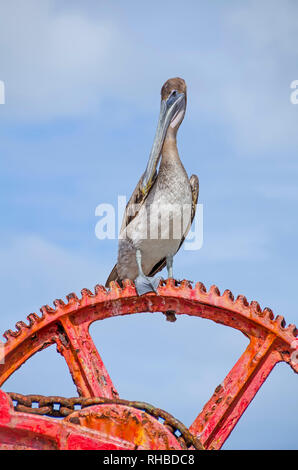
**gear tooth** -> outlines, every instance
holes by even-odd
[[[107,293],[107,291],[103,285],[101,285],[97,284],[94,289],[95,293],[96,296],[104,294],[105,296]],[[111,280],[110,285],[115,282],[116,281],[112,281]]]
[[[286,331],[295,337],[297,337],[298,333],[298,329],[297,329],[296,325],[292,324],[290,324],[286,327]]]
[[[220,292],[217,286],[216,285],[212,285],[209,290],[209,294],[215,295],[216,296],[220,296]]]
[[[279,327],[284,329],[286,325],[286,322],[284,317],[280,315],[277,315],[275,319],[275,322]]]
[[[47,313],[46,306],[42,306],[40,309],[40,311],[42,315],[41,314],[41,319],[43,319]]]
[[[238,295],[236,299],[236,303],[240,303],[239,304],[244,306],[247,307],[249,305],[246,297],[245,296],[240,294],[241,295]]]
[[[258,302],[256,301],[251,301],[250,306],[252,311],[256,314],[260,316],[262,312],[261,308]]]
[[[269,307],[265,307],[262,313],[264,316],[270,320],[273,320],[274,319],[274,315],[272,311]]]
[[[180,282],[180,286],[179,287],[181,290],[186,289],[192,290],[192,282],[188,280],[184,279]]]
[[[98,285],[98,283],[95,287],[95,295],[96,301],[105,301],[108,297],[110,293],[111,292],[102,285]]]
[[[41,307],[40,310],[43,316],[43,317],[47,315],[47,314],[51,314],[55,313],[55,309],[51,308],[49,305],[45,305]]]
[[[135,285],[133,281],[129,279],[126,279],[122,281],[123,287],[123,294],[125,291],[125,295],[129,296],[130,295],[136,295],[136,289]]]
[[[8,341],[9,341],[17,336],[10,328],[9,330],[7,330],[3,333],[3,337]]]
[[[25,329],[29,327],[27,324],[22,321],[18,321],[15,325],[15,326],[18,331],[19,332],[20,332]]]
[[[18,336],[20,334],[20,330],[14,331],[10,329],[6,331],[5,334],[7,334],[10,338],[14,338]]]
[[[175,279],[171,278],[167,278],[169,279],[166,279],[166,287],[172,288],[176,287],[176,283]]]
[[[121,296],[121,293],[123,296],[123,289],[121,285],[116,281],[111,281],[109,290],[108,293],[104,287],[103,288],[104,290],[102,294],[100,295],[107,297],[112,300]]]
[[[110,284],[110,288],[109,295],[111,296],[118,295],[118,293],[122,290],[119,284],[115,281],[111,281]],[[105,293],[107,292],[103,286],[99,286],[102,287]]]
[[[123,283],[123,287],[127,287],[134,286],[134,282],[132,280],[128,279],[125,279],[121,282]]]
[[[226,289],[222,295],[222,297],[223,297],[230,301],[230,302],[234,302],[234,297],[232,293],[229,289]]]
[[[62,299],[55,299],[53,302],[54,306],[55,304],[56,310],[62,309],[66,305]]]
[[[42,319],[35,313],[32,313],[27,316],[27,318],[29,323],[29,327],[31,327],[39,321]]]
[[[93,293],[91,292],[92,291],[86,288],[84,288],[81,290],[81,294],[83,298],[85,297],[89,297],[93,296]]]
[[[205,286],[202,282],[197,282],[195,285],[195,289],[199,291],[201,293],[206,293],[207,291],[206,287]]]
[[[66,296],[66,297],[68,301],[68,303],[80,302],[79,301],[79,300],[76,294],[75,293],[71,293]]]

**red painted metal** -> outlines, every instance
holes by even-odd
[[[284,360],[298,373],[297,346],[297,330],[294,324],[286,326],[282,316],[275,317],[269,308],[262,310],[257,302],[248,303],[245,297],[239,295],[235,301],[231,293],[227,289],[222,296],[215,285],[207,292],[203,284],[197,283],[193,289],[189,281],[177,282],[171,279],[159,286],[158,294],[152,293],[137,297],[134,284],[130,281],[125,281],[122,289],[112,281],[109,291],[97,285],[94,293],[84,288],[80,300],[74,293],[67,296],[68,303],[56,299],[54,309],[46,306],[41,309],[42,317],[32,314],[27,317],[29,323],[17,322],[15,331],[5,331],[4,364],[0,364],[0,387],[11,374],[35,353],[56,342],[58,351],[64,356],[80,396],[117,398],[118,394],[89,333],[90,323],[114,316],[146,312],[173,312],[177,315],[184,314],[206,318],[242,331],[250,339],[250,343],[231,371],[219,386],[190,427],[190,431],[200,439],[206,449],[220,449],[241,416],[275,365]],[[115,405],[92,407],[64,419],[47,418],[14,411],[7,396],[2,392],[2,402],[0,418],[0,441],[12,446],[19,446],[21,441],[30,447],[32,439],[46,448],[108,448],[116,444],[120,448],[182,448],[173,434],[164,436],[163,432],[169,433],[165,426],[142,412]],[[135,422],[144,423],[136,427]]]
[[[93,406],[73,413],[63,420],[19,412],[15,412],[11,401],[7,394],[0,390],[0,450],[16,449],[59,450],[84,450],[88,449],[99,450],[133,450],[158,449],[181,450],[181,445],[169,430],[155,419],[141,410],[133,410],[129,407],[121,405],[107,405]]]

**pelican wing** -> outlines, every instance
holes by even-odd
[[[179,251],[180,248],[184,242],[185,239],[190,229],[195,216],[197,204],[199,193],[199,180],[197,176],[198,175],[192,175],[190,178],[190,183],[192,194],[192,202],[191,215],[191,219],[181,240],[179,247],[177,251]]]
[[[121,227],[120,232],[121,233],[137,215],[139,212],[141,207],[144,203],[157,178],[157,171],[155,171],[150,187],[149,187],[144,194],[142,187],[143,180],[144,174],[140,179],[127,204],[125,210]]]
[[[124,231],[131,221],[136,217],[139,212],[141,207],[144,203],[150,191],[155,183],[157,176],[157,171],[155,171],[150,188],[144,193],[142,189],[143,177],[144,175],[141,177],[126,206],[121,226],[120,233]],[[116,263],[109,276],[106,282],[105,286],[108,287],[111,281],[119,281],[118,276],[117,267],[117,263]]]

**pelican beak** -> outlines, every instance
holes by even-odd
[[[151,186],[154,175],[160,158],[163,145],[168,128],[170,124],[175,118],[181,110],[185,109],[185,94],[176,92],[175,96],[170,95],[167,100],[162,100],[161,103],[159,118],[156,132],[153,144],[146,169],[142,181],[142,190],[143,194],[147,194]]]

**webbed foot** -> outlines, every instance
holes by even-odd
[[[135,285],[137,292],[139,296],[149,292],[153,292],[158,293],[157,290],[159,284],[162,279],[162,277],[150,277],[143,275],[138,275],[138,276],[135,280]]]

